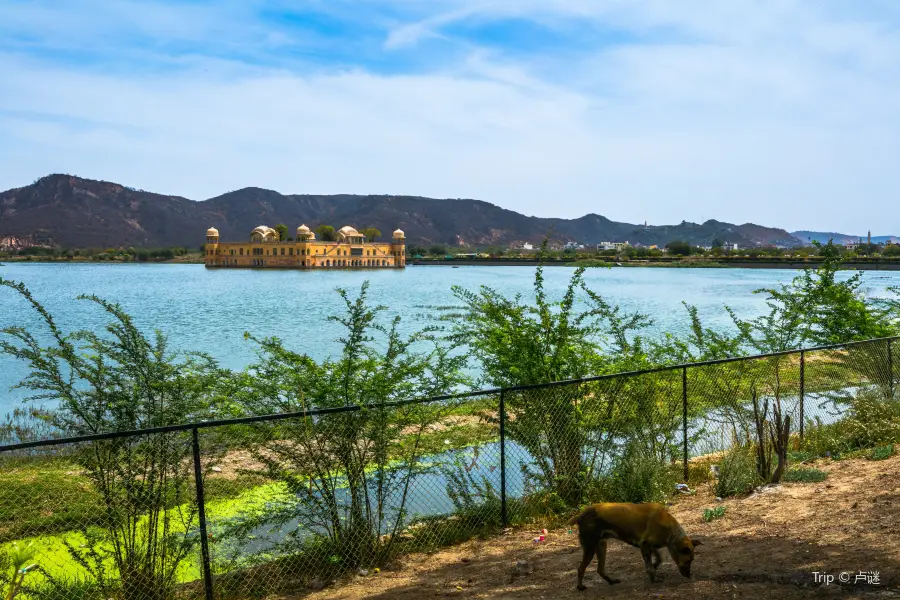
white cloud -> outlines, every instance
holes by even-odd
[[[900,191],[900,174],[892,164],[900,149],[900,45],[891,27],[869,15],[852,19],[835,13],[835,3],[772,2],[763,7],[749,1],[677,3],[499,1],[490,3],[439,0],[439,12],[397,28],[385,39],[392,52],[413,51],[423,36],[447,36],[444,27],[458,20],[515,16],[540,20],[586,18],[636,34],[635,42],[602,47],[577,61],[558,62],[539,74],[515,54],[477,49],[477,39],[459,42],[475,48],[460,64],[422,75],[379,75],[367,70],[298,72],[195,57],[182,61],[177,71],[123,74],[68,68],[14,54],[0,55],[0,188],[21,185],[54,170],[200,199],[252,184],[289,193],[403,193],[441,197],[476,197],[529,214],[571,217],[594,211],[614,219],[657,223],[706,218],[783,226],[900,233],[900,221],[893,206]],[[153,19],[156,36],[173,25],[164,14]],[[675,32],[664,45],[647,37],[660,30]]]

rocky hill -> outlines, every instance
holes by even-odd
[[[215,226],[224,240],[242,240],[255,225],[285,223],[292,230],[303,222],[311,227],[326,223],[338,227],[349,224],[359,228],[374,226],[386,235],[398,226],[406,231],[408,243],[485,246],[540,242],[549,231],[554,242],[574,241],[585,244],[613,241],[662,245],[676,239],[707,246],[717,239],[746,246],[767,245],[797,245],[798,240],[783,230],[751,224],[735,225],[711,220],[701,224],[683,222],[677,225],[649,226],[615,222],[594,213],[573,220],[530,217],[479,200],[373,195],[286,195],[259,188],[246,188],[201,201],[137,190],[115,183],[90,180],[67,175],[49,175],[28,186],[0,192],[0,239],[17,240],[19,245],[46,244],[70,247],[175,246],[195,247],[203,243],[205,228]]]
[[[804,244],[808,244],[812,241],[816,241],[823,244],[827,244],[830,239],[836,244],[843,244],[853,242],[864,241],[868,239],[868,234],[860,235],[852,235],[833,232],[828,232],[808,231],[804,230],[791,232],[791,235]],[[900,238],[892,235],[885,235],[881,236],[872,236],[872,243],[900,243]]]

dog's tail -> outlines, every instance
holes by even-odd
[[[567,525],[579,525],[582,519],[591,509],[591,507],[587,507],[577,513],[573,516],[567,521]]]

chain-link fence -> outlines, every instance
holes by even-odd
[[[786,451],[823,455],[876,445],[898,437],[900,360],[896,338],[752,357],[692,364],[564,382],[381,405],[358,406],[0,446],[0,591],[5,599],[62,600],[167,600],[171,598],[258,598],[319,588],[339,578],[376,569],[403,554],[430,551],[508,526],[564,515],[587,500],[640,501],[672,494],[676,483],[694,483],[736,448],[758,448],[782,433]]]

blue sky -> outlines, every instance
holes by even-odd
[[[679,0],[385,0],[235,1],[3,0],[0,4],[0,189],[21,186],[51,172],[65,172],[200,200],[250,185],[291,193],[379,193],[478,198],[531,215],[573,217],[593,212],[618,220],[659,224],[710,219],[852,233],[900,234],[900,4],[894,0]]]

